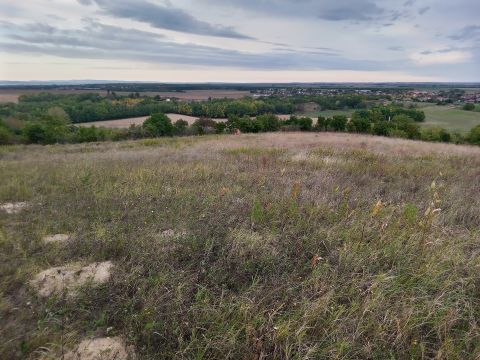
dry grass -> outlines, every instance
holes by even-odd
[[[34,358],[59,355],[64,351],[75,349],[84,338],[123,337],[139,358],[254,359],[270,358],[289,359],[407,359],[473,359],[479,356],[480,283],[478,279],[480,245],[480,148],[345,134],[272,133],[259,135],[213,136],[59,146],[19,146],[0,149],[0,203],[27,201],[31,205],[17,214],[0,214],[0,358]],[[38,296],[29,281],[41,270],[77,262],[88,263],[111,261],[116,265],[109,281],[97,287],[82,286],[74,298],[54,295],[46,299]],[[47,234],[73,234],[69,242],[45,245],[42,240]]]

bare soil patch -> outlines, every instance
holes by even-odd
[[[111,271],[113,266],[113,262],[107,261],[106,262],[94,263],[84,266],[78,263],[69,264],[64,266],[51,268],[43,271],[36,275],[30,284],[37,290],[39,295],[43,297],[47,297],[56,294],[60,294],[63,290],[74,296],[75,289],[86,284],[99,285],[108,281],[111,275]]]
[[[128,350],[123,339],[119,337],[110,338],[109,336],[105,338],[87,339],[82,341],[78,346],[77,349],[66,354],[64,358],[66,360],[125,360],[129,358],[129,348]]]
[[[143,123],[149,116],[145,116],[141,117],[129,118],[122,119],[110,120],[90,122],[78,123],[74,125],[78,126],[88,127],[92,126],[110,128],[127,128],[133,125],[142,125]],[[181,119],[187,121],[189,125],[193,124],[198,118],[193,116],[179,114],[169,113],[167,115],[173,123]],[[224,122],[229,120],[225,118],[213,119],[219,122]]]
[[[2,210],[8,214],[16,214],[20,212],[29,206],[30,205],[26,202],[17,202],[13,203],[6,203],[0,204],[0,210]]]

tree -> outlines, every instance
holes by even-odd
[[[216,128],[216,123],[217,122],[209,118],[199,118],[201,119],[197,119],[192,125],[193,130],[194,129],[195,134],[200,135],[201,135],[214,132]]]
[[[280,123],[278,117],[272,114],[265,114],[263,115],[258,115],[256,119],[259,124],[261,128],[261,131],[265,132],[269,132],[276,131],[280,128]]]
[[[329,123],[328,119],[322,116],[319,116],[315,128],[316,131],[327,131],[328,129]]]
[[[40,118],[29,123],[22,129],[22,133],[28,143],[32,143],[49,144],[66,142],[70,134],[67,121],[64,118],[52,115],[45,115]]]
[[[475,105],[471,103],[468,103],[464,105],[463,108],[463,109],[467,111],[471,111],[475,110]]]
[[[0,145],[5,145],[14,143],[15,139],[14,135],[7,127],[3,126],[1,126],[1,121],[0,123]]]
[[[346,116],[342,115],[336,115],[331,119],[330,124],[331,128],[335,131],[345,131],[345,128],[348,120]]]
[[[381,121],[374,123],[372,131],[373,131],[373,134],[380,136],[388,136],[392,127],[392,123],[387,121]]]
[[[365,133],[366,133],[370,132],[371,128],[371,123],[369,117],[368,111],[362,110],[361,111],[357,111],[353,114],[352,119],[348,122],[347,127],[348,130],[352,132]]]
[[[226,128],[226,123],[222,121],[218,121],[220,122],[216,122],[215,127],[215,132],[216,134],[220,134],[224,133],[224,132]]]
[[[480,145],[480,125],[478,125],[473,128],[470,131],[467,136],[467,141],[472,144]]]
[[[188,126],[188,122],[182,119],[180,119],[176,121],[173,126],[174,126],[174,134],[177,135],[184,135]]]
[[[404,137],[403,134],[405,134],[405,137],[410,139],[416,139],[420,138],[421,133],[420,132],[420,126],[414,122],[416,121],[409,116],[402,114],[398,115],[395,115],[392,120],[393,130],[396,130],[395,134],[391,131],[390,133],[391,135]]]
[[[144,127],[148,135],[153,136],[172,136],[174,129],[170,119],[166,115],[162,113],[155,113],[143,123],[143,127]]]
[[[421,135],[421,139],[426,141],[445,142],[450,142],[452,137],[450,133],[444,129],[440,127],[430,127],[432,128],[427,128],[422,130]]]
[[[297,119],[297,125],[298,125],[300,130],[303,131],[311,131],[312,129],[313,120],[311,118],[307,117],[302,117]]]

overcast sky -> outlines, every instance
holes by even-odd
[[[418,81],[480,81],[480,0],[189,0],[38,0],[20,1],[0,0],[0,80],[48,80],[85,79],[184,82],[223,81],[227,82]]]

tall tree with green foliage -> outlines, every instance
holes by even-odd
[[[162,113],[156,113],[151,115],[143,124],[143,126],[149,136],[173,136],[174,127],[171,121],[168,116]]]

